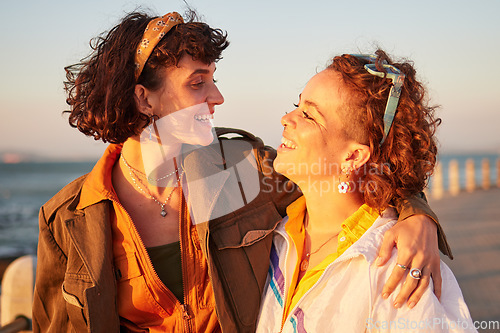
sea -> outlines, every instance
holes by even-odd
[[[38,215],[40,207],[68,183],[91,170],[96,161],[86,162],[49,162],[4,164],[0,163],[0,258],[16,257],[27,254],[35,254],[38,240]],[[496,184],[498,174],[496,170],[496,164],[500,154],[460,154],[446,155],[442,154],[439,159],[443,169],[443,178],[445,189],[448,188],[448,166],[451,159],[456,159],[459,163],[461,187],[465,188],[465,161],[472,158],[475,162],[476,174],[476,184],[481,184],[482,175],[481,170],[481,160],[489,159],[491,168],[490,177],[492,184]],[[432,177],[428,186],[432,187]]]
[[[91,171],[96,161],[87,162],[25,162],[9,164],[0,163],[0,258],[15,257],[27,254],[35,254],[38,240],[38,215],[40,207],[68,183],[82,175]]]

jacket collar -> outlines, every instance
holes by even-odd
[[[101,201],[111,199],[116,199],[117,197],[112,184],[112,170],[121,153],[122,145],[110,144],[105,151],[103,155],[96,164],[93,169],[88,175],[82,186],[81,193],[78,199],[78,203],[75,208],[80,210],[88,207]]]
[[[189,199],[189,204],[191,211],[193,222],[198,224],[209,221],[215,208],[217,201],[223,190],[224,186],[230,175],[230,172],[226,170],[226,162],[222,156],[219,145],[212,144],[212,145],[189,151],[184,155],[183,164],[186,180],[185,194]]]

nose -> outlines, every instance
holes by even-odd
[[[281,119],[281,123],[283,127],[287,127],[294,124],[293,117],[293,112],[288,112],[290,113],[286,113]]]
[[[210,105],[214,106],[215,105],[220,105],[224,103],[224,98],[223,96],[216,85],[215,86],[215,82],[212,87],[211,91],[207,99],[207,103]],[[214,113],[214,109],[212,108],[210,108],[210,112],[213,114]]]

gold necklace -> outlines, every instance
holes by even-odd
[[[139,177],[137,176],[138,174],[145,178],[151,183],[157,183],[161,180],[165,179],[179,172],[177,168],[173,171],[171,173],[167,174],[166,175],[156,179],[154,179],[144,173],[133,167],[129,165],[125,158],[123,154],[121,154],[121,157],[124,163],[131,172],[132,170],[138,179]]]
[[[338,236],[340,232],[331,237],[326,241],[317,249],[315,251],[306,253],[305,257],[306,258],[301,261],[300,268],[301,271],[305,271],[308,269],[310,257],[311,255],[316,253],[320,251],[321,248],[333,239]]]
[[[170,199],[172,195],[177,187],[174,187],[163,203],[159,201],[156,197],[152,195],[147,186],[143,184],[146,190],[143,189],[137,182],[137,181],[134,176],[135,174],[132,168],[126,162],[122,153],[121,157],[123,161],[129,170],[129,173],[132,180],[136,188],[138,189],[147,196],[151,199],[155,201],[161,207],[161,211],[160,213],[163,218],[167,215],[167,211],[165,210],[165,206]],[[183,174],[183,170],[177,179],[178,182],[178,186],[180,184]]]

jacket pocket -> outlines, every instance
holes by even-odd
[[[210,233],[215,244],[219,250],[244,247],[252,245],[261,240],[273,232],[277,225],[282,219],[276,208],[272,202],[268,202],[264,204],[253,208],[240,214],[235,214],[233,218],[218,225],[212,228]]]
[[[236,216],[212,229],[210,234],[213,241],[210,251],[228,301],[239,322],[238,326],[240,330],[250,330],[256,322],[260,306],[261,295],[265,284],[269,267],[270,253],[273,232],[276,226],[282,219],[271,201]]]
[[[67,274],[65,280],[62,285],[61,290],[62,296],[66,304],[66,309],[71,324],[76,332],[87,331],[88,317],[87,319],[88,310],[85,299],[85,292],[87,289],[92,287],[92,283],[88,282],[83,279],[75,279]]]
[[[121,256],[115,260],[115,271],[116,279],[118,283],[138,277],[142,275],[142,271],[141,270],[135,253],[130,253],[125,255]]]
[[[76,296],[69,293],[65,290],[65,285],[63,282],[62,287],[62,294],[65,301],[70,304],[80,308],[81,309],[83,309],[84,308],[82,303],[80,301]]]

